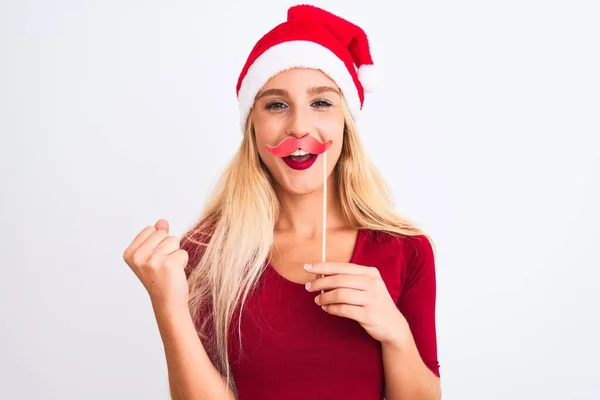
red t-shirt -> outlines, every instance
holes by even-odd
[[[229,341],[229,359],[240,400],[307,399],[381,400],[384,396],[384,375],[380,342],[374,339],[354,320],[329,314],[313,301],[319,292],[308,292],[303,285],[285,279],[269,264],[260,280],[258,288],[249,298],[244,308],[241,323],[242,349],[240,353],[237,327],[231,330]],[[360,229],[351,261],[356,264],[377,267],[392,298],[408,322],[421,357],[435,375],[440,376],[437,354],[435,315],[436,285],[433,248],[425,236],[393,238],[390,234]]]

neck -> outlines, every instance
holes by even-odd
[[[280,216],[275,225],[275,231],[284,232],[300,237],[310,239],[320,237],[323,231],[323,187],[310,193],[303,194],[299,194],[287,192],[278,187],[275,189],[281,205],[281,211]],[[331,174],[327,183],[327,213],[326,220],[327,230],[333,230],[342,228],[347,226],[339,205],[339,199],[338,192],[335,187],[334,174]]]

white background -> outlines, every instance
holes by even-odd
[[[146,292],[120,257],[138,230],[164,216],[178,235],[197,217],[208,190],[240,143],[235,83],[249,51],[259,37],[284,19],[290,1],[3,1],[0,7],[0,156],[1,168],[0,313],[0,399],[167,399],[168,392],[163,350]],[[391,186],[398,210],[427,229],[438,246],[438,338],[444,400],[540,399],[600,399],[599,347],[600,191],[600,80],[598,6],[591,1],[487,1],[351,2],[339,0],[314,3],[361,25],[369,36],[376,65],[386,74],[381,91],[367,96],[361,132],[366,147]]]

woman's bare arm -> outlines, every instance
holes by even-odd
[[[215,367],[208,356],[202,343],[198,336],[188,308],[180,306],[167,306],[163,304],[153,304],[154,310],[165,351],[169,378],[170,391],[172,400],[236,400],[233,390],[226,385],[226,380]]]

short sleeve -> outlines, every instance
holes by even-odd
[[[408,238],[405,248],[406,269],[399,299],[397,304],[400,311],[406,319],[409,325],[417,347],[424,362],[427,366],[436,376],[440,377],[437,350],[436,317],[436,276],[434,254],[432,245],[426,236],[420,236]]]
[[[188,254],[188,262],[185,271],[186,275],[186,279],[188,279],[193,270],[201,259],[203,255],[205,247],[204,242],[204,235],[194,231],[190,231],[185,234],[180,241],[180,249],[185,250]]]

